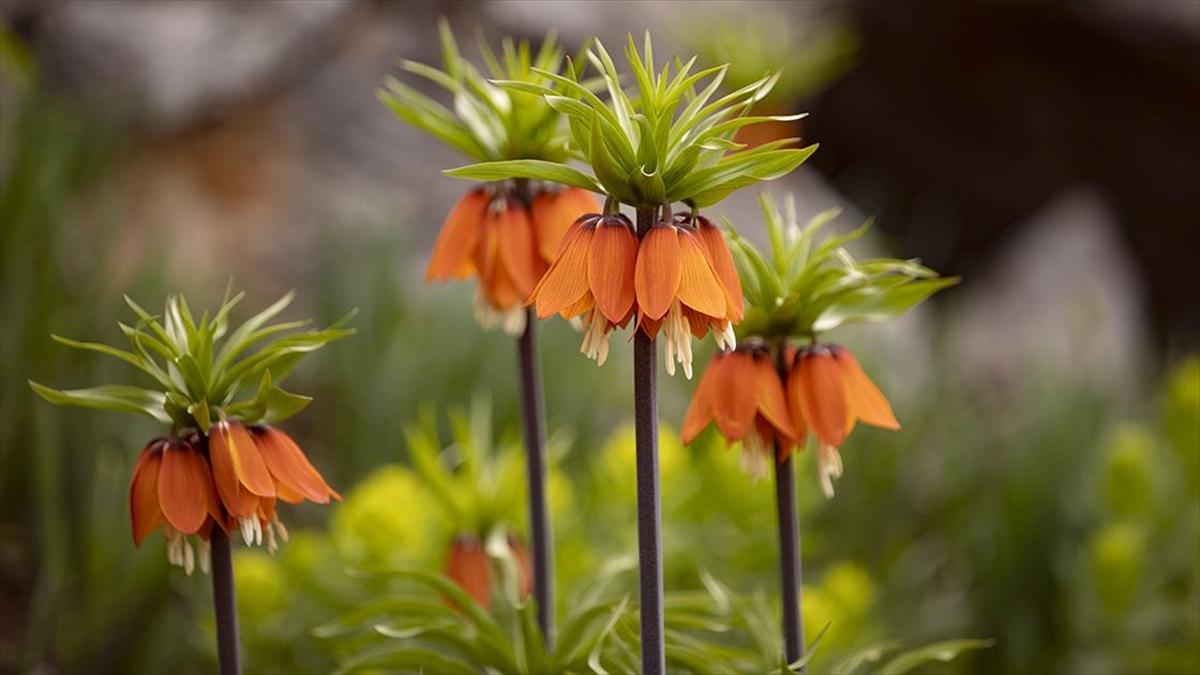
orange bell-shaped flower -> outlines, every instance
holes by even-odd
[[[706,243],[696,229],[690,226],[658,221],[643,237],[638,252],[635,274],[635,291],[640,315],[638,327],[652,338],[661,330],[665,333],[664,357],[667,373],[674,375],[676,363],[682,364],[686,376],[690,379],[692,372],[691,336],[702,337],[712,330],[719,347],[732,349],[735,345],[730,318],[739,316],[740,298],[736,304],[715,269]]]
[[[741,442],[743,446],[742,467],[753,477],[762,479],[768,466],[766,458],[772,457],[775,444],[780,445],[777,459],[781,459],[794,449],[800,437],[789,413],[784,388],[766,345],[757,342],[742,345],[732,352],[719,352],[708,364],[695,391],[682,427],[682,441],[690,444],[709,424],[714,423],[722,437],[731,444]]]
[[[787,393],[793,420],[811,430],[818,440],[818,460],[823,490],[828,497],[833,495],[832,478],[841,477],[842,463],[838,449],[858,421],[877,427],[894,430],[900,427],[886,398],[865,373],[850,351],[838,345],[813,345],[801,349],[794,358],[788,378]]]

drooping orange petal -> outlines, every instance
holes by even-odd
[[[202,457],[186,443],[169,441],[164,445],[158,483],[158,499],[164,516],[175,529],[185,534],[194,534],[208,517],[208,499],[206,483],[212,480]]]
[[[142,452],[135,465],[130,486],[130,511],[133,537],[135,546],[140,546],[147,536],[165,521],[158,500],[158,491],[157,486],[162,460],[160,448],[162,440],[150,443]]]
[[[716,387],[712,404],[713,417],[722,435],[729,441],[739,441],[752,429],[755,417],[757,380],[752,357],[744,352],[736,351],[719,358],[723,362],[716,376]]]
[[[656,225],[641,239],[635,267],[635,294],[641,313],[651,319],[661,319],[667,312],[680,286],[682,266],[679,237],[674,226]]]
[[[663,323],[663,319],[650,319],[644,313],[639,315],[638,321],[636,327],[642,331],[649,338],[654,339],[660,330]]]
[[[887,399],[865,373],[856,358],[845,347],[830,347],[841,372],[845,388],[846,398],[851,420],[856,418],[867,424],[878,427],[893,430],[899,429],[900,425]]]
[[[718,393],[717,388],[719,380],[720,362],[724,359],[723,355],[719,354],[712,359],[704,370],[691,400],[681,430],[681,439],[684,444],[690,444],[708,425],[713,419],[712,409],[714,396]]]
[[[738,323],[744,315],[744,301],[742,288],[735,264],[722,232],[706,218],[700,216],[698,220],[698,232],[705,245],[715,272],[726,290],[730,301],[730,314],[728,318]]]
[[[681,276],[677,294],[682,304],[708,316],[722,318],[726,316],[729,306],[728,295],[717,276],[702,243],[697,236],[686,230],[680,230],[678,237],[680,248]]]
[[[834,447],[840,446],[846,435],[847,408],[840,368],[827,349],[823,347],[815,347],[800,354],[797,368],[793,372],[799,388],[789,388],[789,394],[798,390],[799,404],[803,419],[821,440]]]
[[[781,434],[794,442],[797,436],[788,408],[785,391],[776,370],[769,357],[763,356],[754,358],[754,364],[756,376],[756,401],[758,412]]]
[[[578,227],[569,232],[564,239],[560,253],[534,289],[530,299],[535,303],[538,319],[544,319],[575,303],[588,292],[587,264],[589,251],[594,233],[594,227],[577,222]]]
[[[287,502],[293,493],[317,503],[326,504],[334,493],[316,469],[312,465],[297,444],[285,433],[271,426],[258,426],[251,429],[251,433],[264,461],[273,477],[289,490],[288,494],[278,494]]]
[[[559,312],[563,318],[570,319],[582,315],[595,307],[595,300],[591,293],[587,292],[578,300],[570,305],[561,309]]]
[[[505,264],[499,263],[492,266],[491,275],[487,278],[486,295],[493,306],[500,310],[508,310],[522,306],[528,297],[527,293],[522,290],[509,274]]]
[[[627,315],[635,300],[634,277],[638,251],[638,243],[635,234],[622,224],[609,224],[602,221],[595,229],[588,257],[588,282],[597,307],[608,320],[615,324]]]
[[[544,267],[543,261],[536,256],[533,231],[527,210],[512,203],[495,214],[493,226],[499,241],[500,259],[508,278],[512,281],[521,296],[520,301],[524,301],[532,291]]]
[[[535,197],[531,206],[533,221],[539,252],[546,262],[551,262],[556,257],[556,253],[563,237],[571,225],[583,215],[598,213],[601,207],[591,192],[579,188],[571,187],[556,193],[542,192]]]
[[[453,542],[448,552],[445,564],[445,575],[451,579],[481,606],[487,609],[491,604],[491,598],[487,556],[482,544],[472,535],[460,535]]]
[[[274,485],[269,472],[253,440],[239,421],[220,421],[210,429],[209,450],[218,491],[228,510],[239,517],[247,517],[258,500],[253,496],[274,496]]]
[[[701,313],[689,307],[683,306],[683,314],[688,322],[691,334],[698,339],[704,338],[710,330],[721,330],[721,327],[716,319]]]
[[[477,246],[484,216],[489,199],[484,189],[478,188],[468,193],[460,200],[448,215],[437,238],[425,274],[425,281],[444,280],[469,276],[474,269],[472,262],[472,254]]]

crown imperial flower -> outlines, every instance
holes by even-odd
[[[719,352],[707,366],[696,389],[682,427],[682,441],[690,444],[709,424],[715,424],[720,434],[729,443],[743,443],[742,468],[756,480],[765,477],[769,458],[774,454],[773,447],[778,443],[779,453],[785,455],[793,450],[799,437],[790,414],[783,386],[766,344],[753,339],[731,351]]]
[[[341,496],[331,489],[289,436],[268,423],[291,417],[311,400],[284,390],[277,385],[300,356],[353,333],[337,324],[327,329],[280,334],[308,322],[266,325],[291,302],[291,293],[228,333],[228,314],[244,295],[227,300],[216,314],[196,321],[182,297],[169,297],[162,322],[126,298],[140,320],[135,327],[120,324],[133,350],[54,337],[59,343],[120,358],[157,382],[159,391],[126,385],[106,385],[80,390],[56,390],[31,382],[33,390],[51,403],[146,415],[171,426],[171,436],[150,441],[136,460],[130,487],[130,514],[134,544],[139,547],[150,534],[162,527],[166,538],[168,560],[190,574],[196,566],[207,572],[209,557],[208,543],[214,526],[225,532],[240,530],[246,544],[265,544],[272,553],[287,534],[276,513],[276,500],[294,503],[306,500],[324,504]],[[238,392],[255,381],[259,387],[250,397],[237,400]],[[188,539],[194,536],[199,542],[199,556]]]

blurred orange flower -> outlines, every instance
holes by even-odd
[[[495,186],[482,186],[469,191],[451,211],[442,226],[425,273],[426,282],[478,277],[480,284],[475,303],[476,319],[486,328],[499,323],[509,334],[521,334],[525,327],[525,302],[572,222],[585,212],[598,210],[598,204],[590,192],[576,188],[557,190],[543,188],[534,195],[529,207],[512,192]]]
[[[490,608],[492,601],[492,583],[489,559],[484,546],[474,534],[463,533],[456,536],[448,550],[444,565],[444,574],[453,581],[477,603],[484,608]],[[527,549],[515,538],[509,535],[508,543],[518,568],[519,595],[523,599],[528,596],[532,588],[532,574]]]
[[[842,463],[838,448],[859,421],[877,427],[894,430],[900,426],[887,399],[865,373],[850,351],[838,345],[813,345],[801,349],[793,360],[787,382],[788,400],[793,419],[801,433],[806,426],[817,438],[818,462],[823,490],[828,497],[833,495],[832,479],[842,475]]]
[[[711,423],[715,423],[720,434],[730,443],[742,442],[743,446],[742,468],[755,478],[764,478],[776,440],[780,445],[778,458],[782,458],[795,449],[798,436],[789,411],[783,385],[766,344],[757,341],[740,346],[731,352],[720,352],[709,362],[696,389],[682,427],[682,441],[689,444]]]

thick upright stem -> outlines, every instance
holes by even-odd
[[[239,654],[238,631],[230,541],[224,531],[214,527],[210,538],[211,550],[211,571],[216,624],[219,671],[220,675],[240,675],[241,667]]]
[[[800,611],[802,588],[801,584],[802,574],[800,551],[800,539],[795,492],[795,483],[792,453],[781,461],[777,459],[781,449],[777,440],[775,448],[776,501],[780,555],[782,624],[786,662],[790,664],[800,660],[804,655],[803,629]],[[776,355],[776,364],[781,380],[786,383],[788,373],[784,346],[780,346]],[[806,672],[802,666],[797,672]]]
[[[634,341],[634,378],[638,533],[639,554],[642,674],[647,675],[661,675],[665,670],[663,596],[660,491],[658,452],[658,426],[656,372],[656,341],[637,330]],[[637,210],[638,235],[643,237],[654,222],[654,208]]]
[[[547,645],[553,645],[554,629],[553,558],[552,538],[546,492],[546,458],[543,401],[536,335],[536,317],[531,308],[527,313],[525,330],[518,342],[521,377],[522,414],[525,434],[526,458],[534,596],[537,602],[538,620]]]

